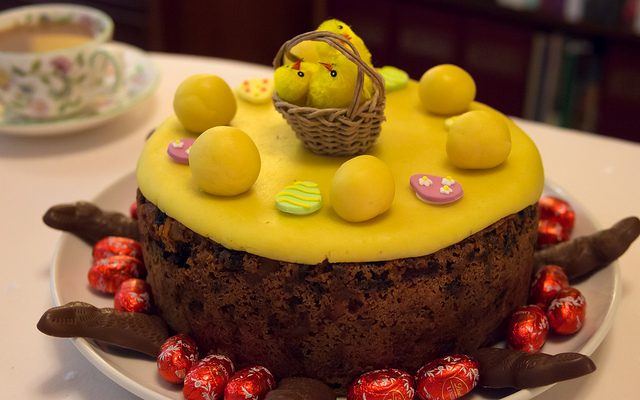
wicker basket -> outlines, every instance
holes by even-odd
[[[273,102],[275,107],[283,116],[299,138],[309,150],[319,155],[350,156],[364,153],[372,146],[380,133],[381,125],[384,120],[385,92],[383,78],[370,66],[361,59],[355,47],[341,36],[330,32],[320,31],[314,31],[301,34],[285,42],[278,51],[273,63],[274,68],[281,66],[286,56],[292,59],[290,51],[296,44],[308,40],[324,42],[332,46],[357,65],[358,71],[356,85],[351,104],[346,108],[326,108],[322,109],[297,105],[281,100],[274,91]],[[373,84],[373,93],[370,99],[362,103],[360,102],[365,74],[369,76]],[[345,47],[345,42],[349,47]]]

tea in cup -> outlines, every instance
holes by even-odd
[[[52,4],[20,7],[0,13],[0,103],[4,109],[4,120],[51,120],[71,117],[90,109],[97,97],[116,96],[121,86],[124,67],[122,57],[108,50],[105,45],[113,36],[113,20],[106,14],[93,8],[70,4]]]

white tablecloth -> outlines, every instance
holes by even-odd
[[[10,399],[126,399],[135,397],[104,376],[78,352],[69,340],[48,337],[37,331],[35,325],[41,315],[51,304],[49,272],[52,258],[60,233],[45,226],[40,218],[51,205],[90,199],[101,190],[134,168],[146,135],[171,113],[173,92],[182,79],[194,73],[214,73],[224,77],[233,87],[245,78],[269,75],[266,67],[216,59],[154,53],[150,55],[161,70],[162,77],[158,92],[129,112],[102,126],[76,135],[37,138],[0,135],[0,312],[2,347],[0,358],[0,397]],[[580,201],[600,226],[607,227],[626,216],[640,214],[640,188],[638,176],[640,169],[640,145],[526,121],[517,121],[538,145],[544,161],[546,176]],[[560,384],[539,396],[539,400],[562,399],[598,400],[638,398],[636,376],[640,360],[640,244],[636,243],[620,260],[622,275],[622,298],[614,324],[609,334],[593,356],[598,368],[596,372],[585,377]]]

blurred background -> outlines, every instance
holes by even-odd
[[[431,66],[443,63],[457,64],[469,71],[476,80],[479,100],[490,104],[510,115],[619,138],[640,142],[640,124],[636,118],[640,112],[640,0],[277,0],[263,1],[241,0],[109,0],[67,1],[100,8],[111,16],[116,22],[115,39],[152,51],[183,53],[228,58],[269,65],[281,44],[298,33],[315,29],[322,20],[334,17],[347,22],[362,37],[372,53],[374,66],[393,65],[405,70],[416,80]],[[61,1],[1,0],[0,10],[21,5]]]

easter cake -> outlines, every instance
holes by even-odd
[[[537,223],[536,205],[543,188],[543,170],[539,153],[530,138],[503,114],[471,99],[450,101],[458,92],[441,89],[438,72],[383,92],[384,118],[371,146],[358,154],[339,156],[319,155],[302,142],[277,107],[278,92],[273,101],[261,102],[222,88],[217,100],[225,99],[223,122],[188,129],[184,109],[195,110],[195,106],[183,106],[176,95],[175,114],[160,125],[146,143],[137,165],[138,197],[138,226],[150,285],[158,312],[174,331],[191,334],[204,354],[209,350],[228,355],[240,366],[258,364],[268,367],[276,377],[303,376],[318,378],[342,391],[356,377],[370,369],[391,367],[414,371],[430,359],[454,352],[467,352],[496,341],[504,330],[504,322],[514,309],[526,303],[532,272]],[[181,158],[167,155],[189,145],[193,146]],[[507,146],[498,139],[486,139],[506,132]],[[445,65],[445,72],[461,73]]]

